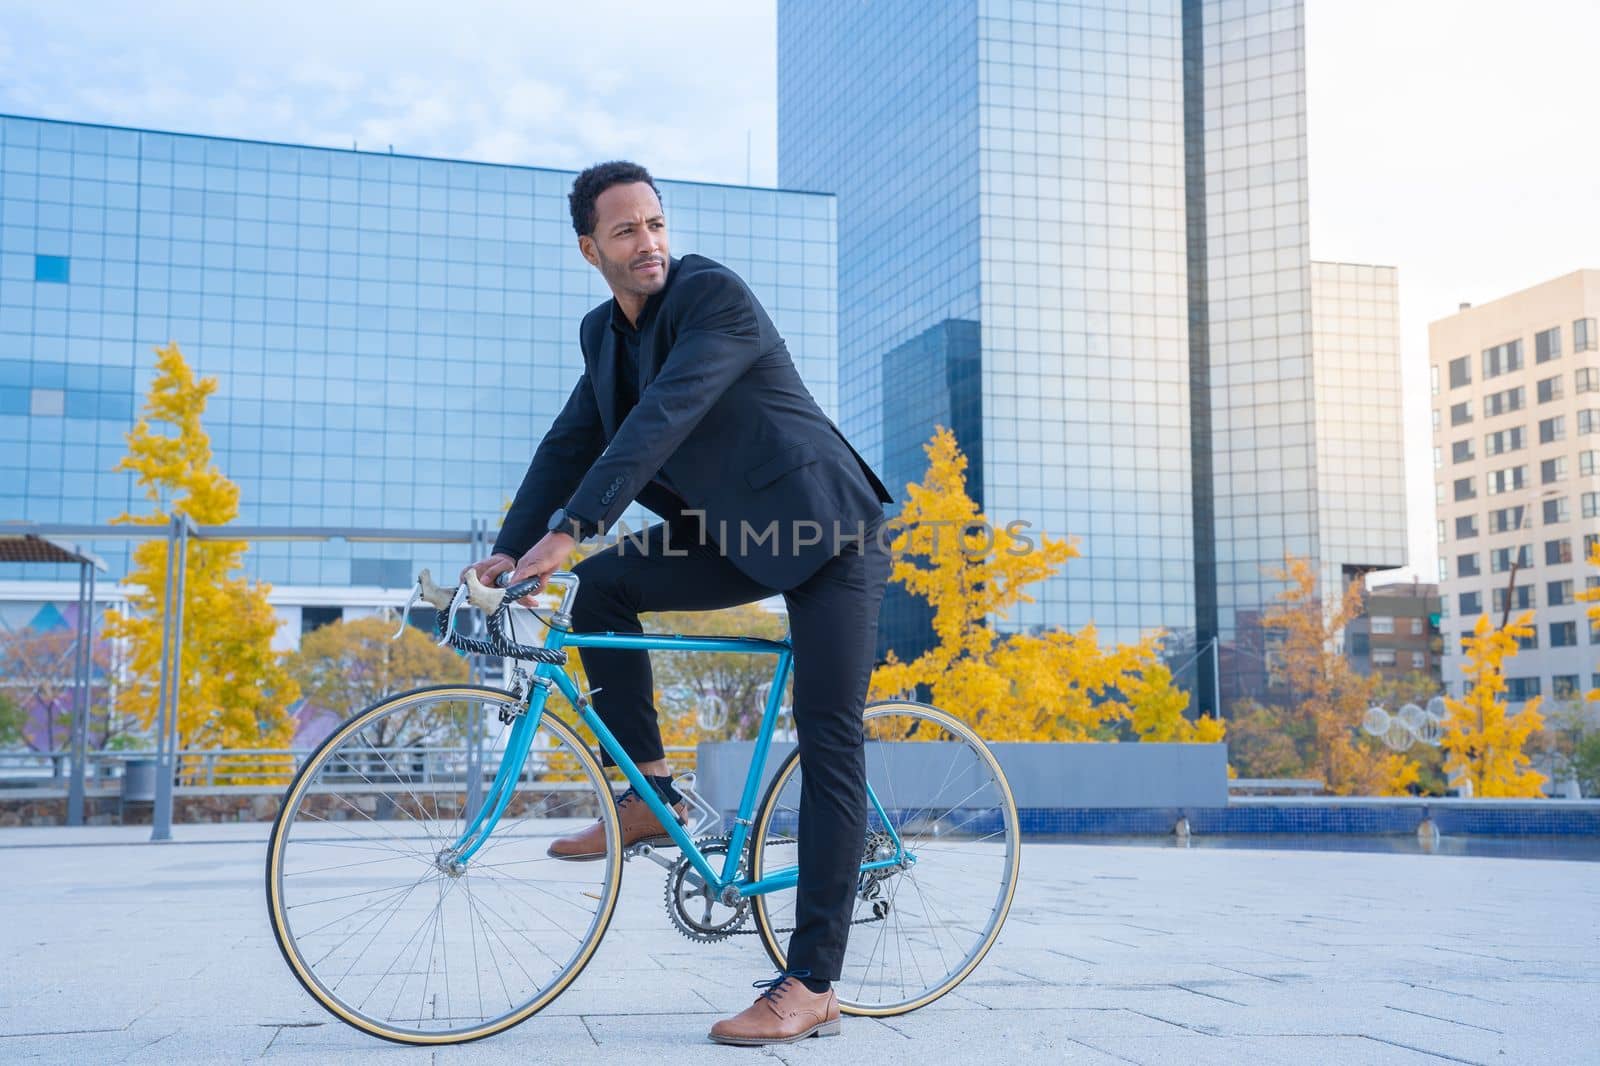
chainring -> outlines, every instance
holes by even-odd
[[[669,919],[683,936],[698,943],[718,942],[741,931],[750,914],[749,898],[741,897],[732,907],[711,896],[709,886],[695,884],[701,877],[686,858],[680,858],[667,875],[664,896]],[[730,840],[725,836],[709,836],[695,842],[701,854],[709,860],[714,856],[726,856]],[[745,862],[741,860],[738,873],[744,874]]]

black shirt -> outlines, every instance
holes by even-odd
[[[640,313],[637,328],[630,322],[613,299],[611,327],[618,340],[618,361],[616,369],[616,408],[620,421],[637,404],[639,396],[641,336],[653,318],[666,290],[651,295]],[[652,479],[681,499],[664,472],[658,470]]]

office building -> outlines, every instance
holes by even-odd
[[[1301,0],[909,3],[831,5],[779,2],[779,181],[838,194],[840,407],[843,424],[898,489],[924,467],[918,447],[937,423],[952,426],[972,462],[969,484],[992,520],[1024,519],[1056,536],[1076,536],[1082,553],[1003,626],[1097,626],[1108,638],[1125,641],[1162,626],[1180,651],[1228,640],[1283,588],[1265,574],[1291,553],[1316,560],[1324,584],[1405,562],[1401,448],[1379,453],[1366,447],[1369,398],[1353,386],[1362,367],[1379,372],[1385,442],[1400,436],[1392,270],[1312,264],[1309,253],[1303,14]],[[881,640],[906,654],[927,639],[920,611],[902,598],[887,601]],[[1380,499],[1338,511],[1371,476]],[[1208,656],[1194,687],[1209,707]],[[1334,347],[1314,353],[1317,335]]]
[[[1575,593],[1594,584],[1600,572],[1584,563],[1600,534],[1600,270],[1577,271],[1479,306],[1463,304],[1459,312],[1429,325],[1433,445],[1445,658],[1443,680],[1455,696],[1463,693],[1461,640],[1485,614],[1493,626],[1532,611],[1535,630],[1505,667],[1510,701],[1579,699],[1593,681],[1599,639]]]
[[[478,518],[494,529],[533,452],[582,370],[576,330],[581,316],[610,293],[577,251],[568,213],[569,172],[4,117],[0,127],[0,442],[14,473],[0,481],[0,521],[102,524],[121,512],[149,509],[130,474],[113,472],[151,380],[154,347],[175,340],[197,371],[220,382],[204,417],[219,469],[241,487],[240,525],[464,531]],[[834,197],[800,192],[661,181],[675,255],[700,252],[727,263],[748,281],[783,332],[807,386],[830,414],[836,401]],[[466,561],[466,545],[276,543],[255,544],[246,559],[252,574],[272,583],[286,623],[280,642],[293,645],[301,624],[402,596],[421,565],[451,575]],[[5,624],[26,625],[46,602],[76,599],[76,589],[41,568],[0,574]],[[113,596],[128,555],[121,543],[94,542],[112,569],[100,590]],[[626,516],[637,528],[647,517],[637,506]]]

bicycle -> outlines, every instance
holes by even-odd
[[[509,688],[459,684],[426,687],[384,699],[343,722],[309,757],[288,787],[270,838],[266,868],[269,916],[280,951],[301,985],[328,1011],[359,1030],[394,1042],[427,1045],[472,1041],[509,1029],[548,1005],[578,977],[598,946],[618,901],[623,862],[644,857],[665,867],[667,917],[689,940],[709,943],[752,931],[781,970],[798,871],[794,863],[800,788],[798,750],[785,757],[756,805],[792,660],[789,640],[656,634],[570,633],[570,609],[580,582],[572,571],[552,574],[547,588],[562,590],[553,614],[532,611],[547,628],[542,645],[518,641],[513,603],[536,591],[537,580],[490,589],[472,574],[455,590],[437,587],[424,570],[413,593],[436,608],[435,639],[461,652],[516,661]],[[977,967],[999,934],[1015,890],[1020,862],[1018,814],[1008,783],[992,752],[968,726],[942,710],[897,699],[866,708],[869,815],[844,973],[836,985],[843,1014],[889,1016],[917,1009],[949,992]],[[696,813],[693,826],[679,825],[562,667],[573,647],[773,654],[777,664],[730,833],[687,773],[676,782]],[[591,748],[567,722],[545,708],[552,689],[559,691],[666,829],[672,844],[622,846],[610,785]],[[599,817],[604,825],[606,855],[593,862],[559,862],[544,852],[549,841]],[[469,605],[482,613],[485,636],[463,633],[456,617]],[[485,790],[487,759],[501,760]]]

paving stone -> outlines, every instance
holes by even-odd
[[[690,943],[666,924],[657,867],[628,865],[616,919],[585,973],[547,1010],[508,1032],[467,1046],[415,1049],[375,1040],[341,1023],[305,994],[283,963],[267,923],[261,879],[266,827],[179,827],[179,842],[152,846],[138,826],[0,831],[0,1062],[122,1062],[486,1063],[759,1062],[838,1064],[1033,1063],[1245,1064],[1600,1061],[1600,940],[1591,917],[1600,911],[1600,864],[1445,856],[1029,844],[1013,917],[985,962],[956,992],[913,1014],[887,1019],[845,1019],[844,1036],[758,1051],[717,1047],[705,1039],[711,1023],[751,1002],[750,983],[774,971],[757,938],[740,935],[710,946]]]

